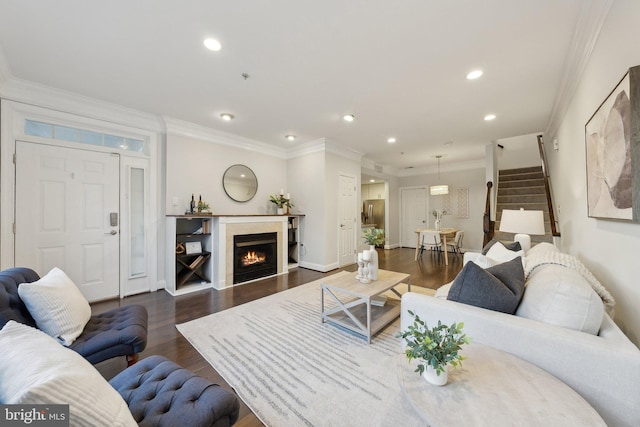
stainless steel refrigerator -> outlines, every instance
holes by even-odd
[[[371,199],[363,201],[362,222],[365,225],[373,224],[376,228],[381,229],[385,229],[385,200],[375,199]]]

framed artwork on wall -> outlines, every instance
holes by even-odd
[[[640,96],[638,96],[640,80],[640,66],[631,68],[602,103],[585,125],[587,192],[588,216],[597,218],[640,221],[640,165],[639,161],[640,115]]]

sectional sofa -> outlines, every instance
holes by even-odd
[[[574,389],[598,412],[609,426],[640,426],[640,351],[612,320],[614,300],[576,258],[561,253],[550,244],[542,244],[531,249],[524,257],[521,252],[525,285],[521,298],[513,314],[466,303],[448,299],[456,281],[439,289],[435,297],[414,293],[407,293],[402,297],[401,326],[404,331],[413,321],[407,310],[412,310],[430,325],[441,321],[445,323],[464,322],[464,330],[476,342],[513,354],[547,371]],[[487,257],[477,253],[467,252],[463,273],[470,262],[486,267],[492,263]],[[470,281],[463,286],[472,286],[478,281]]]

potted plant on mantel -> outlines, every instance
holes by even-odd
[[[277,214],[280,215],[284,214],[284,207],[290,208],[294,206],[293,205],[290,200],[290,199],[287,198],[282,194],[278,195],[270,195],[269,197],[270,201],[276,205],[277,209]]]
[[[435,385],[444,385],[448,382],[447,366],[452,365],[455,369],[465,358],[459,352],[463,344],[468,344],[472,339],[462,332],[463,322],[454,323],[450,326],[444,325],[439,320],[437,326],[431,328],[410,309],[408,313],[414,318],[414,323],[406,330],[398,333],[397,337],[404,339],[406,343],[405,354],[409,362],[413,359],[418,359],[422,361],[417,367],[415,371],[421,375],[425,373],[425,379]]]

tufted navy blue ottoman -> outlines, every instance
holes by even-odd
[[[234,425],[239,416],[239,400],[234,394],[163,357],[155,355],[144,359],[123,371],[112,379],[110,383],[124,399],[139,426],[161,427],[190,426],[188,427],[211,426],[221,427]]]

